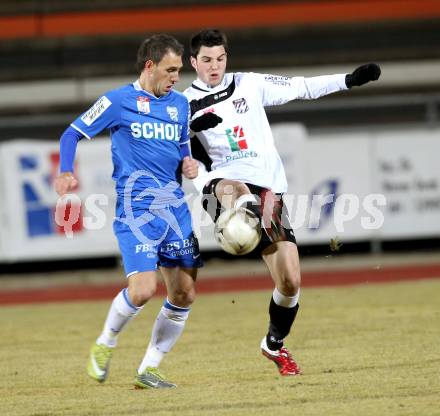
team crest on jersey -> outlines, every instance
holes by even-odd
[[[140,96],[138,97],[137,98],[137,108],[140,113],[149,114],[150,112],[150,100],[148,97]]]
[[[235,109],[238,114],[242,114],[248,111],[249,109],[248,105],[245,99],[246,98],[238,98],[240,99],[233,100],[233,102]]]
[[[178,122],[178,111],[176,107],[167,106],[167,112],[169,115],[172,121]]]

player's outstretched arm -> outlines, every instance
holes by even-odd
[[[351,74],[346,74],[345,82],[348,88],[355,86],[361,86],[369,82],[378,80],[381,74],[381,70],[378,64],[372,63],[368,63],[370,64],[365,64],[360,66],[354,70]]]
[[[193,179],[197,177],[198,175],[198,164],[197,160],[193,159],[189,156],[185,156],[183,159],[182,164],[182,172],[184,176],[188,179]]]
[[[208,112],[197,118],[193,120],[190,124],[190,129],[194,132],[198,132],[212,128],[216,127],[219,124],[223,121],[223,119],[214,113],[210,112]]]
[[[57,193],[62,196],[71,191],[78,185],[78,181],[73,174],[73,165],[78,141],[82,139],[83,135],[71,127],[68,127],[60,138],[60,175],[55,179],[54,186]]]

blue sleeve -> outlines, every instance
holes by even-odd
[[[73,165],[78,141],[84,137],[80,132],[69,126],[62,135],[60,139],[60,173],[67,172],[73,172]]]
[[[183,143],[180,144],[180,151],[182,159],[187,156],[191,157],[190,141],[187,142]]]
[[[104,130],[114,127],[120,124],[120,102],[122,98],[121,89],[111,91],[100,97],[90,108],[74,121],[71,125],[84,136],[89,139],[97,135]]]

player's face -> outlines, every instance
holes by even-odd
[[[148,72],[148,83],[152,92],[157,96],[162,96],[168,93],[179,80],[179,73],[182,67],[182,58],[174,53],[172,52],[168,52],[159,63],[155,64],[150,61],[146,65]]]
[[[196,58],[191,57],[191,63],[196,71],[198,78],[208,85],[214,87],[220,84],[223,78],[226,69],[227,59],[227,54],[223,45],[210,47],[202,46]]]

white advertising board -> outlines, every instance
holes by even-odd
[[[306,133],[300,134],[300,126],[293,130],[298,134],[293,134],[292,124],[273,126],[277,146],[285,167],[289,188],[284,197],[285,204],[289,211],[292,225],[299,244],[311,244],[324,243],[335,237],[339,237],[345,241],[367,240],[373,231],[362,225],[370,216],[367,196],[371,190],[370,153],[370,137],[366,135],[358,135],[354,137],[319,135],[308,137]]]
[[[305,156],[305,163],[303,175],[304,187],[303,197],[307,196],[308,206],[304,222],[304,209],[297,209],[297,218],[292,214],[294,228],[300,226],[295,232],[299,241],[304,244],[326,242],[335,237],[339,237],[345,241],[368,240],[371,236],[372,230],[365,227],[364,223],[370,217],[368,196],[371,191],[371,177],[369,155],[369,138],[365,136],[354,137],[335,137],[315,136],[307,141]],[[289,193],[296,190],[290,188]]]
[[[10,261],[70,258],[112,255],[117,252],[117,245],[112,233],[112,222],[114,214],[114,192],[111,178],[112,168],[110,154],[110,143],[108,139],[96,139],[89,143],[79,143],[77,154],[76,169],[80,185],[76,192],[81,201],[72,203],[72,223],[76,214],[78,218],[72,228],[72,238],[67,238],[63,229],[55,222],[55,214],[58,198],[52,186],[52,178],[58,173],[58,142],[39,142],[32,140],[19,140],[2,144],[0,148],[1,174],[1,194],[2,216],[0,260]]]
[[[366,241],[373,238],[384,240],[440,236],[440,171],[437,160],[440,150],[440,129],[370,133],[307,136],[307,132],[299,124],[280,124],[273,126],[274,139],[285,166],[289,187],[285,199],[299,244],[319,244],[328,242],[330,238],[338,237],[343,241]],[[72,231],[73,238],[66,237],[63,229],[57,225],[54,214],[58,199],[50,181],[58,171],[58,143],[29,140],[18,140],[0,144],[0,261],[5,262],[108,256],[120,254],[112,229],[115,199],[114,183],[111,178],[112,168],[110,140],[106,138],[80,142],[77,152],[76,170],[80,185],[76,192],[80,199],[72,205],[82,207]],[[200,198],[190,181],[183,181],[193,219],[194,226],[202,250],[220,249],[213,237],[213,222],[201,207]],[[374,197],[381,194],[383,199]]]
[[[381,239],[440,237],[440,169],[439,165],[440,149],[440,128],[422,131],[405,131],[381,133],[374,136],[374,156],[373,163],[375,175],[375,190],[384,194],[387,200],[387,205],[385,209],[385,221],[383,226],[379,231]]]

